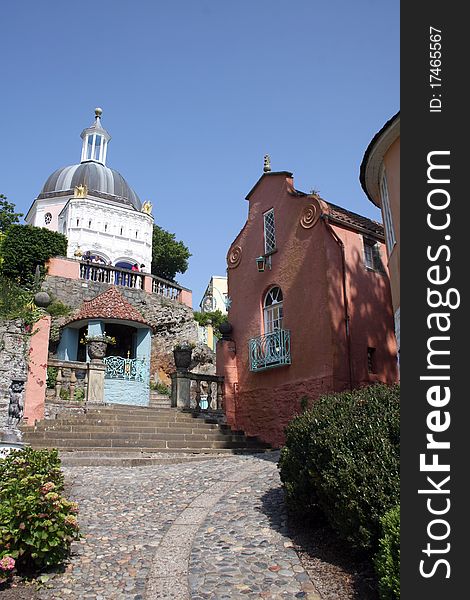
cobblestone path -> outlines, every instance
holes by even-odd
[[[193,463],[139,467],[64,467],[70,497],[80,503],[80,522],[83,539],[73,545],[73,555],[64,572],[57,574],[39,594],[40,600],[151,600],[156,599],[179,600],[266,598],[274,600],[290,598],[320,599],[302,566],[286,533],[285,513],[276,462],[277,454],[256,456],[232,456]]]

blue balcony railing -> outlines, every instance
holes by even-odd
[[[291,364],[290,331],[288,330],[279,329],[271,333],[254,338],[249,341],[250,361],[250,370],[255,372],[284,365]]]

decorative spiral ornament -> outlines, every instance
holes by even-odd
[[[232,248],[229,252],[228,256],[227,257],[227,262],[228,268],[236,268],[240,264],[242,256],[242,249],[241,247],[237,245]]]
[[[309,229],[313,227],[319,219],[320,215],[320,211],[318,207],[314,204],[309,204],[303,209],[302,214],[300,220],[300,225],[305,229]]]

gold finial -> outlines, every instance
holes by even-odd
[[[102,114],[103,110],[102,108],[98,107],[96,107],[95,110],[95,116],[96,118],[100,118]]]
[[[145,213],[150,215],[152,210],[152,203],[149,201],[145,201],[142,206],[141,212]]]
[[[264,164],[263,171],[266,173],[271,171],[271,164],[270,157],[269,155],[265,155],[264,158]]]
[[[86,198],[88,191],[88,186],[84,184],[80,184],[82,185],[75,186],[74,189],[74,198]]]

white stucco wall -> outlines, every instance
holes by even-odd
[[[145,265],[145,271],[150,272],[152,253],[152,238],[153,216],[110,202],[88,197],[84,199],[71,198],[62,211],[58,219],[58,231],[65,234],[68,239],[68,245],[67,256],[72,259],[78,247],[84,252],[88,250],[92,253],[97,252],[113,264],[122,260],[129,260]]]

